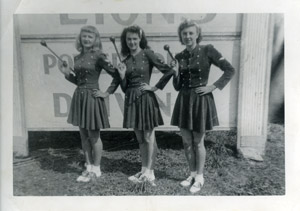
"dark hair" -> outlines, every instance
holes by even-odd
[[[84,32],[94,33],[96,37],[95,42],[93,46],[93,50],[98,50],[102,51],[102,44],[100,38],[100,34],[98,30],[93,26],[87,25],[89,26],[83,26],[80,30],[80,32],[76,39],[76,41],[75,45],[76,49],[80,52],[82,52],[83,48],[82,42],[81,39],[81,34]]]
[[[179,25],[178,29],[178,33],[179,39],[182,44],[184,44],[182,40],[181,34],[182,30],[184,30],[186,28],[193,26],[195,26],[198,34],[198,36],[196,40],[197,44],[200,43],[200,42],[202,39],[201,27],[195,22],[197,21],[187,19],[185,20]]]
[[[141,27],[140,27],[136,25],[132,25],[134,26],[130,26],[123,29],[121,36],[121,54],[124,56],[126,56],[130,54],[130,50],[127,45],[126,40],[126,36],[128,32],[138,34],[139,38],[141,39],[140,43],[140,47],[141,49],[145,49],[149,48],[147,40],[144,32]]]

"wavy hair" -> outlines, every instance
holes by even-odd
[[[197,44],[202,40],[202,32],[201,28],[196,22],[196,21],[188,19],[184,20],[179,26],[178,29],[178,33],[179,39],[182,45],[183,44],[184,44],[182,40],[181,34],[182,30],[184,30],[186,28],[193,26],[195,26],[198,34],[198,36],[196,40]]]
[[[75,46],[78,51],[82,53],[83,49],[82,41],[81,40],[81,36],[83,32],[94,33],[96,37],[93,47],[93,50],[97,50],[102,51],[102,46],[100,34],[98,30],[94,26],[86,25],[88,26],[83,26],[80,30],[80,32],[76,39],[76,41]]]
[[[141,40],[140,41],[140,48],[143,49],[149,49],[148,42],[144,32],[141,27],[137,26],[138,25],[134,25],[132,26],[131,26],[124,28],[121,34],[121,53],[124,57],[130,54],[130,50],[127,45],[126,40],[126,36],[128,32],[137,34]]]

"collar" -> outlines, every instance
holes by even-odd
[[[144,52],[144,49],[141,49],[137,54],[133,56],[132,54],[128,54],[123,61],[128,60],[130,58],[134,59],[136,57]]]
[[[89,50],[84,52],[82,49],[81,54],[82,55],[89,53],[93,53],[97,51],[96,49],[92,48],[90,49]]]
[[[198,44],[194,47],[195,48],[191,50],[193,51],[188,51],[186,48],[183,53],[185,56],[191,56],[195,55],[196,52],[200,50],[200,45]]]

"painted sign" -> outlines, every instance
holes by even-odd
[[[209,32],[212,33],[237,32],[241,32],[241,19],[242,15],[238,14],[219,14],[209,13],[207,14],[65,14],[49,15],[45,14],[33,15],[21,15],[20,22],[20,33],[23,35],[44,35],[48,34],[57,35],[64,35],[77,34],[80,26],[87,25],[93,25],[97,27],[101,34],[111,34],[113,33],[120,34],[124,27],[134,24],[140,25],[144,29],[147,34],[157,33],[158,34],[177,34],[177,27],[183,19],[191,19],[197,21],[205,33]]]

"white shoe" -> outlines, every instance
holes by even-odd
[[[194,194],[195,193],[199,192],[203,186],[204,184],[204,178],[200,181],[195,181],[195,183],[191,186],[190,191],[190,192]]]
[[[102,174],[101,171],[99,172],[93,172],[98,179]]]
[[[142,172],[140,172],[136,173],[136,174],[129,177],[128,176],[128,180],[132,182],[137,183],[139,182],[139,179],[142,174]]]
[[[78,182],[80,182],[85,181],[87,176],[88,176],[89,172],[90,171],[84,170],[86,171],[83,171],[81,175],[75,180]]]
[[[94,171],[96,170],[92,170],[91,173],[93,173],[95,177],[99,178],[102,174],[103,173],[99,170]]]
[[[139,180],[138,178],[139,183],[145,182],[149,183],[152,187],[156,187],[157,185],[155,183],[155,177],[150,175],[142,174],[139,178]]]
[[[194,177],[190,176],[186,179],[184,180],[179,184],[183,187],[188,187],[192,185],[194,183],[195,179]]]
[[[78,182],[89,182],[90,180],[90,178],[89,177],[85,177],[81,175],[82,176],[80,176],[75,180]]]
[[[94,174],[96,173],[84,171],[76,180],[78,182],[88,182],[97,176]]]
[[[89,171],[95,174],[94,176],[98,178],[99,177],[101,176],[101,171],[100,166],[96,166],[92,165],[91,171]]]

